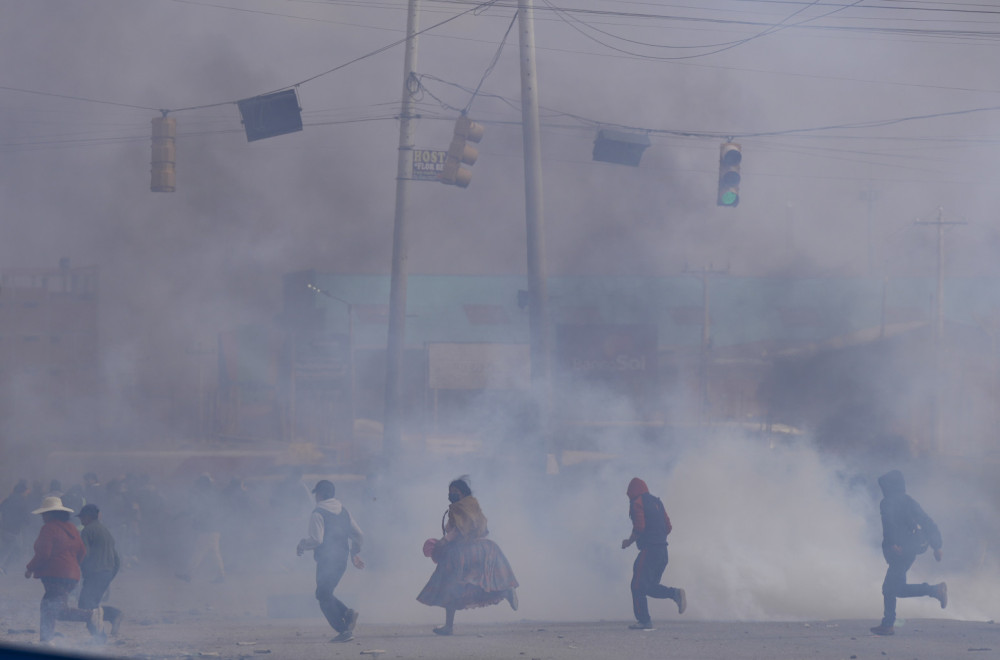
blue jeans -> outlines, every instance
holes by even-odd
[[[641,623],[649,623],[651,619],[648,608],[647,597],[663,599],[676,599],[679,593],[678,589],[659,584],[668,562],[668,553],[666,545],[653,545],[639,551],[633,566],[633,577],[631,583],[631,589],[635,619]]]
[[[896,619],[896,598],[904,598],[924,596],[929,596],[933,593],[933,589],[928,583],[910,584],[906,583],[906,573],[915,561],[916,555],[906,554],[898,557],[887,558],[888,568],[882,587],[884,603],[884,615],[882,621],[882,626],[889,627],[893,626]]]
[[[62,578],[50,578],[42,577],[41,581],[45,589],[40,606],[40,641],[44,642],[52,639],[55,633],[55,624],[56,620],[86,622],[90,629],[91,611],[69,607],[68,596],[77,584],[77,580]]]
[[[331,627],[338,632],[342,632],[347,629],[347,623],[345,617],[348,609],[346,605],[334,596],[334,591],[346,570],[347,558],[341,559],[322,559],[317,561],[316,574],[316,587],[315,596],[319,603],[321,610]]]

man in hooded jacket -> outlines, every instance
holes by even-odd
[[[871,632],[877,635],[893,635],[896,616],[896,599],[923,596],[929,596],[938,600],[943,609],[947,604],[947,586],[945,581],[932,586],[927,583],[907,584],[906,574],[918,555],[926,551],[928,545],[932,548],[935,559],[940,562],[942,558],[942,538],[938,527],[915,500],[906,493],[904,475],[898,470],[892,470],[877,479],[884,496],[879,506],[883,531],[882,551],[888,567],[882,588],[884,603],[884,616],[879,626],[872,628]]]
[[[365,565],[359,554],[363,538],[361,529],[341,502],[335,498],[335,485],[327,480],[320,480],[312,491],[317,504],[310,517],[308,525],[308,537],[300,540],[296,552],[300,556],[312,549],[316,566],[316,588],[315,595],[328,622],[339,634],[330,641],[346,642],[351,640],[358,617],[358,611],[349,608],[334,596],[334,591],[344,574],[349,556],[356,569],[362,569]]]
[[[637,622],[628,627],[635,630],[652,630],[652,625],[648,607],[647,597],[675,600],[679,613],[683,614],[686,608],[686,594],[684,589],[664,586],[660,581],[668,563],[667,536],[672,531],[672,525],[660,499],[650,494],[646,483],[636,476],[628,485],[627,493],[630,503],[629,515],[633,525],[630,537],[622,541],[622,550],[635,543],[640,551],[634,563],[631,587],[634,614]]]

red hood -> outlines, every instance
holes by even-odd
[[[627,489],[627,495],[630,501],[641,495],[649,492],[647,485],[642,479],[636,477],[631,480]]]

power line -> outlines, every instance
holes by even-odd
[[[819,4],[820,0],[814,0],[794,12],[777,23],[768,25],[758,33],[742,39],[721,43],[684,46],[653,44],[622,38],[600,29],[596,28],[579,18],[574,18],[572,23],[563,15],[567,12],[552,4],[549,0],[543,0],[566,24],[587,38],[607,48],[646,59],[663,60],[676,60],[691,59],[719,53],[790,27],[795,27],[839,12],[849,7],[858,5],[863,0],[855,0],[853,3],[836,8],[820,16],[807,19],[795,24],[786,24],[788,20],[808,9]],[[662,48],[704,49],[708,48],[715,49],[708,52],[690,55],[672,56],[668,57],[643,55],[615,47],[589,35],[573,24],[578,23],[607,36],[638,45]]]
[[[463,115],[467,113],[480,90],[486,79],[493,70],[498,62],[505,44],[517,19],[517,12],[515,11],[510,23],[493,58],[485,71],[471,97],[462,113]]]
[[[920,120],[996,111],[1000,110],[1000,106],[986,106],[959,110],[848,123],[782,130],[754,132],[708,131],[697,131],[673,129],[661,129],[628,125],[588,118],[577,114],[550,108],[542,108],[556,115],[571,118],[591,126],[607,126],[655,134],[707,138],[746,138],[791,135],[836,130],[880,127]],[[423,73],[419,78],[433,80],[467,92],[472,91],[460,84]],[[515,101],[496,94],[485,95],[500,100],[514,108]]]
[[[271,93],[300,86],[340,70],[346,67],[391,49],[406,42],[410,37],[405,35],[404,37],[347,62],[289,85],[273,90]],[[415,37],[440,27],[457,19],[467,14],[475,12],[494,4],[498,0],[486,0],[469,9],[416,32],[411,36]],[[169,110],[163,112],[177,112],[214,107],[235,103],[235,101],[222,102]],[[180,2],[189,0],[173,0]]]
[[[15,87],[5,86],[0,86],[0,90],[11,91],[36,95],[80,101],[114,106],[135,109],[148,110],[157,111],[159,109],[150,107],[96,99],[85,97],[54,93]]]

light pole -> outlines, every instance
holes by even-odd
[[[347,392],[349,421],[350,425],[349,440],[353,448],[355,413],[354,401],[355,379],[354,344],[354,304],[333,294],[309,282],[308,288],[346,306],[348,321],[347,346],[347,365],[348,377]]]

